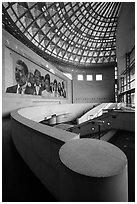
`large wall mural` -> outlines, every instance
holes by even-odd
[[[11,61],[12,63],[12,68],[11,72],[8,77],[9,79],[10,77],[10,86],[7,81],[5,89],[6,93],[24,94],[35,95],[46,97],[59,97],[66,98],[67,96],[66,90],[67,86],[67,85],[66,81],[59,76],[53,74],[39,65],[39,64],[34,61],[30,60],[27,58],[17,53],[12,50],[10,50]],[[9,73],[4,73],[7,74]]]

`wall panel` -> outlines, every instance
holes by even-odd
[[[76,103],[83,103],[81,102],[88,103],[97,103],[110,102],[114,102],[114,91],[115,77],[114,66],[106,67],[101,67],[103,66],[93,69],[89,70],[82,72],[76,72],[72,73],[73,81],[73,102]],[[102,74],[103,76],[103,80],[101,81],[96,81],[96,74]],[[86,81],[86,75],[87,75],[89,74],[93,75],[93,80],[91,81]],[[77,75],[79,74],[83,74],[84,78],[83,81],[78,81],[77,79]]]

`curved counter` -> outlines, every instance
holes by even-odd
[[[58,116],[59,112],[62,116],[60,120],[65,121],[70,121],[81,115],[92,108],[94,104],[61,104],[59,105],[49,105],[32,107],[28,107],[13,111],[11,114],[11,118],[12,138],[15,145],[18,151],[24,160],[30,168],[34,173],[40,180],[58,200],[60,200],[59,185],[61,173],[61,169],[62,165],[59,156],[59,150],[62,145],[69,140],[79,138],[78,134],[68,132],[64,130],[59,129],[45,125],[38,122],[42,120],[53,115]],[[62,112],[63,113],[66,114],[66,110],[68,112],[67,117],[63,117]]]
[[[44,185],[54,196],[58,201],[67,201],[69,200],[67,196],[66,197],[62,196],[64,185],[62,181],[64,169],[64,165],[61,161],[59,157],[59,152],[61,147],[71,141],[79,140],[79,135],[75,133],[68,132],[64,130],[57,128],[41,124],[40,121],[46,118],[49,118],[54,115],[57,118],[59,115],[59,122],[65,122],[73,120],[81,115],[85,112],[91,109],[94,104],[62,104],[58,105],[52,105],[36,107],[28,107],[13,111],[11,114],[12,138],[15,145],[18,151],[22,157],[29,167]],[[87,176],[81,174],[80,179],[84,177],[84,180],[87,180]],[[88,201],[92,201],[92,197],[90,196]],[[79,194],[76,197],[79,202]]]

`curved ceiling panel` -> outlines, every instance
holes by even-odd
[[[55,61],[57,60],[75,64],[76,65],[87,65],[105,63],[112,63],[116,61],[116,35],[117,21],[121,3],[115,2],[104,2],[100,3],[94,2],[62,2],[58,3],[50,2],[25,2],[9,3],[3,2],[3,23],[5,27],[9,30],[10,26],[14,31],[16,37],[22,39],[18,36],[23,35],[23,42],[30,47],[32,47],[32,43],[37,49],[31,48],[34,49],[38,54],[42,53],[46,56],[50,56]],[[32,42],[28,45],[28,40]]]

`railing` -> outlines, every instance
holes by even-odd
[[[111,103],[107,103],[109,104],[104,104],[104,106],[100,108],[102,109],[98,110],[98,112],[94,115],[93,115],[92,119],[100,116],[103,114],[103,109],[108,109],[109,106],[113,104]]]

